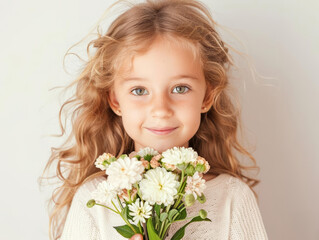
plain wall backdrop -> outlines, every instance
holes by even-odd
[[[251,144],[256,146],[253,155],[261,169],[258,177],[261,181],[256,190],[260,197],[260,208],[269,239],[276,240],[312,240],[319,239],[319,193],[318,189],[319,177],[319,86],[318,75],[319,53],[319,1],[275,0],[262,1],[244,0],[206,0],[214,19],[234,34],[242,44],[225,31],[224,40],[247,54],[259,73],[269,78],[252,77],[244,58],[236,57],[240,69],[234,72],[234,85],[238,90],[241,101],[243,122]],[[49,198],[51,189],[38,190],[37,179],[40,175],[49,156],[51,147],[58,147],[62,140],[48,135],[59,134],[58,111],[62,101],[58,90],[48,91],[54,87],[68,84],[75,76],[64,72],[62,64],[63,57],[68,48],[80,40],[88,33],[102,15],[105,9],[116,1],[91,1],[77,0],[61,1],[19,0],[15,1],[1,0],[0,5],[1,46],[0,61],[0,148],[1,158],[0,239],[48,239],[48,218],[45,201]],[[71,58],[68,65],[76,70],[75,59]],[[83,52],[86,46],[81,44]]]

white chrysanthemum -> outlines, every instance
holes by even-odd
[[[133,218],[134,224],[138,224],[138,222],[145,223],[146,221],[144,220],[150,217],[152,212],[152,208],[149,204],[148,202],[138,201],[140,200],[139,198],[134,202],[136,203],[130,203],[132,204],[128,205],[129,209],[131,212],[130,214]]]
[[[140,150],[139,150],[137,154],[142,157],[147,156],[145,155],[150,155],[154,156],[159,154],[157,151],[152,148],[148,147],[146,147],[144,148]]]
[[[183,147],[176,147],[169,149],[162,153],[163,158],[160,160],[164,163],[171,164],[176,166],[178,164],[187,163],[196,161],[196,160],[198,156],[197,152],[192,149],[191,147],[187,148]]]
[[[177,175],[171,172],[166,171],[166,169],[161,167],[157,167],[157,168],[149,170],[145,173],[144,178],[139,184],[142,199],[149,202],[151,204],[163,204],[167,206],[174,203],[174,198],[177,193],[177,190],[179,186],[179,182],[177,180]]]
[[[111,185],[107,180],[100,183],[97,188],[93,193],[92,191],[92,198],[98,202],[98,203],[106,205],[111,206],[111,201],[116,199],[116,196],[118,192],[114,186],[112,185]]]
[[[141,180],[142,178],[142,174],[144,170],[144,166],[143,166],[141,161],[138,161],[136,157],[131,159],[128,157],[123,157],[125,158],[120,158],[116,161],[112,162],[108,168],[107,167],[106,173],[108,176],[108,181],[113,185],[119,189],[131,189],[133,184]]]
[[[101,169],[102,170],[107,170],[105,169],[109,166],[108,162],[110,158],[115,157],[112,154],[108,153],[104,153],[98,157],[95,162],[95,165],[96,167]]]
[[[205,182],[205,180],[197,173],[199,172],[195,172],[193,176],[192,177],[190,176],[187,177],[187,181],[185,189],[185,193],[188,194],[193,194],[194,198],[197,199],[197,196],[201,196],[206,187]]]

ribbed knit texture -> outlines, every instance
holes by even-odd
[[[263,240],[268,239],[255,196],[247,184],[240,180],[227,174],[221,174],[215,178],[206,182],[207,187],[204,193],[207,200],[204,204],[196,203],[187,209],[188,217],[197,216],[200,209],[205,209],[208,213],[207,217],[213,222],[198,222],[192,223],[186,228],[184,240]],[[97,178],[82,185],[78,190],[73,199],[66,221],[61,240],[125,240],[113,227],[126,224],[121,217],[111,211],[99,206],[95,206],[92,208],[86,208],[87,201],[91,199],[91,194],[97,187],[97,185],[105,178]],[[169,230],[168,239],[170,239],[177,230],[188,221],[183,221],[174,223]]]

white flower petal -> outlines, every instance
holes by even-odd
[[[176,179],[176,175],[174,173],[166,171],[166,169],[161,167],[157,167],[157,168],[149,170],[145,173],[144,178],[140,183],[140,188],[142,199],[152,204],[162,204],[162,203],[166,206],[174,203],[174,199],[177,192],[178,186],[179,188],[179,183]]]
[[[109,206],[111,206],[111,201],[116,199],[116,196],[118,192],[114,186],[112,185],[111,185],[107,180],[100,183],[99,184],[97,188],[93,193],[92,191],[92,198],[96,200],[98,203],[103,204]]]
[[[142,157],[147,156],[145,155],[150,155],[154,156],[159,154],[155,149],[148,147],[146,147],[144,148],[140,150],[139,150],[137,154]]]
[[[96,167],[101,169],[102,170],[106,170],[106,168],[107,168],[109,164],[106,163],[104,166],[104,161],[107,161],[107,163],[109,159],[113,157],[113,155],[109,153],[104,153],[98,157],[95,162],[95,165]]]
[[[196,200],[197,198],[197,196],[201,196],[206,187],[205,182],[205,180],[200,177],[198,173],[199,172],[195,172],[195,173],[192,177],[190,176],[187,177],[187,183],[185,189],[185,193],[188,194],[193,194]]]
[[[134,223],[137,224],[138,224],[138,222],[144,223],[146,222],[145,218],[146,219],[150,217],[152,212],[152,208],[148,203],[148,202],[143,203],[143,201],[139,201],[140,199],[138,198],[135,202],[130,204],[129,206],[130,214],[133,218]]]
[[[162,157],[161,161],[168,164],[176,165],[175,166],[178,164],[187,163],[196,161],[196,160],[198,156],[197,152],[192,149],[192,148],[179,147],[176,147],[169,149],[162,153],[163,159]]]
[[[141,161],[139,161],[135,158],[130,159],[129,157],[123,157],[125,158],[120,158],[116,161],[112,162],[108,168],[107,167],[106,173],[108,177],[109,182],[120,190],[121,189],[131,189],[133,184],[141,180],[142,178],[142,174],[144,170],[144,166],[143,166]]]

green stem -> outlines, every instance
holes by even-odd
[[[130,203],[132,202],[131,197],[130,190],[127,190],[128,194],[128,196]]]
[[[182,174],[180,184],[178,190],[179,193],[184,180],[184,170],[182,170]]]
[[[162,235],[162,231],[167,221],[167,218],[165,221],[161,223],[160,232],[159,230],[160,237]],[[166,208],[166,213],[168,213],[170,209],[171,205],[168,205]]]
[[[121,211],[120,213],[118,209],[112,200],[112,203],[114,207],[118,212],[127,225],[131,228],[134,233],[138,233],[136,231],[129,222],[130,221],[127,221],[125,217],[122,216]]]
[[[112,202],[111,200],[112,204],[116,210],[120,213],[120,212],[116,206],[113,201]]]
[[[168,205],[166,209],[167,214],[168,213],[171,206],[172,205]]]
[[[121,210],[123,210],[123,206],[118,195],[117,194],[117,199],[119,204],[121,208]]]
[[[160,231],[159,232],[160,238],[161,238],[163,227],[164,229],[164,225],[166,221],[165,219],[164,222],[161,223]]]
[[[174,222],[184,221],[192,219],[194,217],[190,217],[188,218],[176,220]]]
[[[101,206],[106,208],[118,214],[121,214],[117,211],[116,211],[113,209],[104,205],[96,203],[95,205]]]
[[[141,200],[142,198],[140,194],[140,192],[138,184],[136,184],[137,192],[137,194],[140,198]]]
[[[184,196],[185,195],[181,195],[178,199],[176,203],[176,206],[173,207],[177,208],[178,207],[181,201]]]
[[[184,210],[185,208],[186,210],[186,206],[183,207],[183,208],[179,210],[180,212]]]
[[[176,203],[175,203],[173,208],[177,208],[177,206],[178,206],[180,202],[183,197],[183,195],[179,195],[178,199],[177,199]],[[180,189],[182,193],[184,191],[186,184],[186,179],[183,183],[182,182],[180,186],[181,188]]]
[[[171,224],[172,223],[168,223],[165,227],[163,232],[163,236],[161,237],[165,237],[166,233],[166,232],[168,228]]]
[[[140,221],[138,224],[139,229],[141,234],[143,235],[143,232]]]
[[[176,217],[180,214],[180,212],[184,210],[186,207],[185,205],[182,209],[180,209],[178,213],[173,217],[172,222],[175,222]],[[184,219],[183,218],[183,220],[184,220]],[[177,219],[177,221],[178,221],[178,220]]]
[[[168,229],[171,224],[171,223],[166,220],[164,221],[165,225],[164,223],[164,228],[162,232],[160,234],[160,238],[163,239],[164,239],[164,238],[166,235],[166,233]]]
[[[162,239],[164,234],[163,229],[164,228],[165,230],[165,227],[164,227],[166,224],[167,219],[162,223],[160,232],[159,233],[160,238]]]

